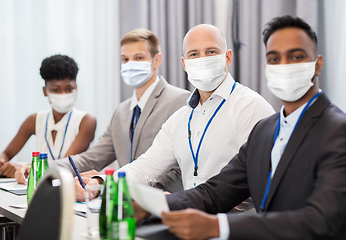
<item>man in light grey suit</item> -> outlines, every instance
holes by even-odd
[[[126,34],[122,39],[120,43],[121,47],[121,62],[122,60],[121,74],[124,81],[129,85],[135,88],[133,97],[122,102],[116,110],[106,131],[95,145],[79,155],[72,156],[80,172],[95,170],[99,171],[117,159],[120,166],[123,166],[135,159],[136,159],[150,147],[154,138],[159,131],[162,125],[176,110],[185,105],[190,93],[188,91],[169,85],[162,76],[158,76],[158,69],[161,64],[162,57],[158,38],[151,31],[144,29],[136,29]],[[69,169],[74,173],[67,158],[56,161],[49,162],[50,166],[58,165]],[[23,182],[24,175],[29,173],[28,167],[17,170],[16,177],[18,182]],[[89,175],[96,175],[94,171]],[[175,173],[176,169],[171,173]]]

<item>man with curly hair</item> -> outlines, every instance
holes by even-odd
[[[10,162],[10,161],[22,148],[31,136],[35,134],[37,138],[36,143],[36,150],[42,152],[48,152],[48,159],[56,160],[71,155],[80,153],[88,149],[90,143],[94,138],[96,126],[96,118],[85,112],[75,109],[74,106],[76,101],[77,91],[76,79],[78,71],[78,67],[75,61],[71,58],[65,55],[54,55],[44,59],[40,69],[40,73],[45,82],[43,89],[44,96],[48,97],[51,107],[50,109],[32,114],[24,121],[16,135],[4,151],[0,155],[0,175],[8,177],[13,177],[18,165]]]

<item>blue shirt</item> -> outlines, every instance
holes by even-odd
[[[280,130],[277,138],[271,152],[271,160],[272,172],[271,177],[273,177],[280,160],[282,155],[289,140],[296,124],[299,118],[299,117],[307,103],[305,103],[300,107],[286,117],[284,115],[284,107],[283,105],[280,111]]]

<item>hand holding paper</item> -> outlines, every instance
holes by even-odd
[[[131,196],[138,204],[140,206],[145,210],[161,218],[162,218],[162,212],[169,212],[169,208],[166,199],[166,197],[162,190],[141,184],[136,184],[128,182],[129,191]]]

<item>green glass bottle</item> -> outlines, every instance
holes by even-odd
[[[114,204],[114,197],[116,189],[116,185],[113,178],[114,170],[115,169],[109,168],[105,170],[106,176],[105,182],[104,183],[104,187],[101,206],[99,214],[99,227],[100,237],[102,240],[111,239],[110,236],[110,228],[111,220]]]
[[[47,157],[48,159],[48,154],[46,153],[40,153],[39,156],[40,161],[38,174],[38,178],[40,179],[44,176],[45,170],[46,172],[49,167]]]
[[[32,152],[32,160],[30,172],[28,181],[27,192],[27,204],[29,205],[31,199],[37,187],[39,179],[39,164],[40,166],[39,154],[41,153],[37,152]]]
[[[111,224],[111,239],[118,240],[132,240],[135,238],[135,234],[136,222],[131,199],[128,189],[126,181],[126,176],[125,172],[118,172],[118,180],[117,189],[115,193],[114,205]]]

